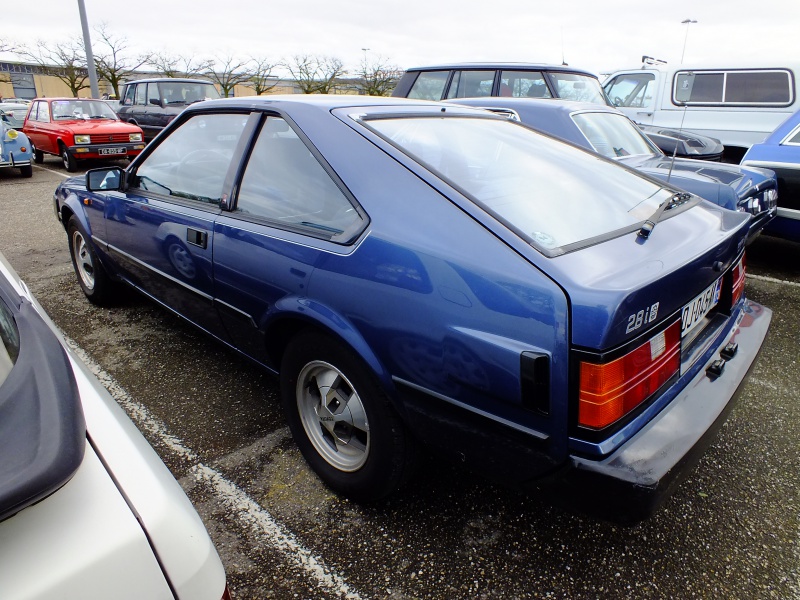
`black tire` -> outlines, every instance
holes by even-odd
[[[65,145],[60,145],[60,155],[65,168],[69,172],[73,172],[77,171],[77,161],[69,152]]]
[[[77,218],[73,215],[68,222],[67,229],[70,254],[78,282],[89,301],[98,305],[105,306],[113,304],[118,297],[118,286],[108,275],[97,257],[90,239]]]
[[[32,144],[32,148],[34,163],[38,164],[42,164],[44,160],[44,153],[40,150],[39,150],[34,146]]]
[[[21,176],[24,178],[28,178],[32,177],[33,171],[32,165],[27,165],[19,168]]]
[[[327,335],[306,330],[292,340],[285,351],[281,366],[281,393],[283,406],[291,432],[304,458],[325,484],[337,493],[359,502],[373,502],[393,494],[410,478],[416,462],[417,446],[368,367],[350,350]],[[326,378],[333,383],[326,387],[327,411],[319,387]]]

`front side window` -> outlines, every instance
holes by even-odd
[[[623,115],[608,113],[577,113],[572,115],[572,119],[590,143],[596,152],[610,158],[616,158],[635,155],[646,155],[661,154],[635,124]]]
[[[542,72],[524,71],[503,71],[501,74],[501,85],[500,96],[506,95],[516,97],[553,98],[547,86]],[[508,94],[503,92],[507,90]]]
[[[156,83],[148,83],[147,86],[147,101],[148,105],[161,106],[161,101],[159,93],[158,84]]]
[[[131,185],[150,192],[178,199],[217,204],[223,199],[225,178],[233,155],[248,118],[247,114],[198,114],[193,116],[176,129],[146,157],[133,176]]]
[[[448,99],[457,98],[488,97],[492,95],[492,90],[494,81],[495,71],[455,71],[447,96]]]
[[[36,120],[40,122],[50,122],[50,115],[49,104],[46,102],[39,102],[38,113]]]
[[[622,107],[648,108],[652,106],[655,87],[655,76],[651,73],[638,73],[634,74],[626,74],[618,76],[604,86],[606,94],[615,106]]]
[[[123,105],[128,106],[133,105],[134,101],[136,86],[134,85],[127,86],[125,95],[123,101]]]
[[[430,72],[421,72],[412,86],[408,94],[408,98],[426,100],[431,100],[438,101],[442,99],[445,86],[448,80],[450,71],[432,71]]]
[[[573,245],[585,245],[588,240],[637,225],[647,218],[674,192],[594,155],[537,133],[517,123],[504,119],[453,116],[372,118],[365,124],[414,160],[464,192],[486,211],[504,222],[520,236],[539,248],[548,251]]]
[[[315,156],[283,119],[270,116],[261,130],[246,167],[237,198],[236,211],[242,215],[267,220],[272,224],[302,230],[313,235],[331,239],[354,230],[362,221],[360,215]]]

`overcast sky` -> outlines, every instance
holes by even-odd
[[[366,53],[374,60],[378,56],[401,68],[455,61],[563,62],[603,74],[619,68],[639,67],[642,54],[679,64],[685,43],[685,64],[712,61],[720,65],[768,64],[773,67],[800,60],[800,0],[609,0],[569,0],[541,2],[536,0],[410,0],[386,2],[379,0],[291,0],[282,3],[265,0],[132,0],[128,1],[84,0],[91,28],[104,23],[110,33],[127,39],[132,53],[156,51],[207,58],[233,56],[245,58],[255,56],[278,60],[301,54],[338,57],[353,71]],[[0,16],[0,39],[32,44],[37,40],[64,40],[81,35],[78,0],[38,0],[33,11],[16,2]],[[698,22],[687,26],[680,23],[687,18]]]

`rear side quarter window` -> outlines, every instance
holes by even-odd
[[[682,71],[676,72],[673,87],[673,103],[677,105],[685,104],[747,106],[787,106],[793,103],[795,98],[794,81],[791,73],[786,70],[761,70]]]

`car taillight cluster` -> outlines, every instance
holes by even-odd
[[[654,393],[678,372],[680,367],[681,325],[679,319],[668,327],[625,355],[610,362],[599,364],[580,362],[580,375],[578,413],[578,426],[594,429],[601,429],[622,418]]]

